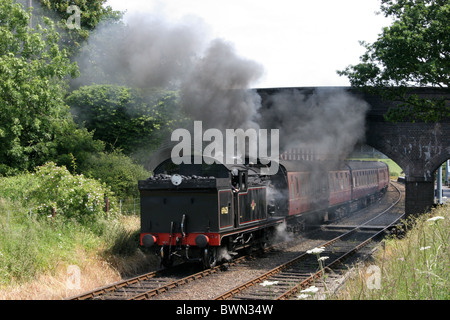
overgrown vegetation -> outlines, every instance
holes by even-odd
[[[66,22],[71,13],[67,11],[68,1],[32,1],[33,9],[27,7],[29,1],[0,0],[0,286],[11,286],[30,281],[45,273],[54,272],[62,265],[79,264],[78,257],[100,256],[102,261],[109,261],[120,273],[123,268],[119,266],[121,257],[129,257],[139,252],[138,237],[139,224],[137,217],[122,217],[118,199],[138,197],[137,181],[148,177],[150,173],[131,154],[144,143],[153,147],[159,142],[163,129],[169,128],[172,112],[177,106],[177,97],[172,93],[164,92],[144,101],[137,89],[112,86],[94,86],[74,91],[73,79],[81,74],[74,60],[76,55],[101,20],[120,24],[121,14],[104,5],[106,0],[71,2],[81,8],[81,29],[68,28]],[[75,113],[77,107],[82,107],[85,114],[91,115],[105,107],[112,112],[102,112],[107,118],[96,118],[96,126],[89,126],[87,122],[76,122],[71,111]],[[108,125],[105,132],[111,131],[113,141],[106,135],[95,136],[102,132],[100,123]],[[135,222],[131,227],[123,223],[128,220]],[[108,212],[104,204],[108,198]],[[93,99],[86,104],[85,97]]]
[[[83,167],[79,169],[86,176],[90,178],[98,179],[110,187],[111,190],[117,198],[121,199],[139,196],[137,184],[137,181],[145,179],[149,177],[151,173],[142,166],[138,164],[131,158],[118,151],[114,151],[110,153],[102,152],[104,153],[91,154],[86,160]]]
[[[450,205],[447,204],[434,209],[428,214],[409,220],[406,225],[409,230],[404,238],[399,239],[394,237],[386,240],[384,246],[378,250],[375,260],[367,264],[364,268],[358,269],[356,275],[348,281],[344,289],[336,298],[344,299],[395,300],[425,300],[429,299],[438,300],[450,300],[450,279],[448,268],[450,264],[449,245],[450,215]]]
[[[134,254],[138,248],[137,229],[128,230],[120,223],[121,217],[117,212],[117,202],[111,190],[105,183],[79,175],[72,175],[66,168],[56,166],[53,162],[40,167],[33,173],[27,173],[2,179],[0,187],[0,256],[0,285],[23,282],[32,279],[41,272],[54,270],[59,263],[78,264],[75,258],[77,250],[103,254],[104,259],[108,260],[113,255],[125,256]],[[110,203],[109,212],[105,211],[105,197],[109,197]]]
[[[108,84],[109,85],[96,85],[84,86],[72,92],[66,100],[69,105],[77,123],[90,131],[94,132],[94,138],[106,143],[106,150],[110,151],[119,149],[128,155],[143,148],[148,149],[156,148],[161,141],[162,137],[168,134],[182,119],[181,113],[179,109],[178,96],[177,92],[156,89],[144,91],[140,89]]]

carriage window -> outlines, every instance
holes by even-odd
[[[337,188],[341,190],[342,190],[343,186],[343,182],[342,175],[341,175],[338,181],[338,183]]]
[[[293,178],[291,178],[290,189],[291,194],[291,198],[292,200],[295,196],[294,195],[295,190],[294,192],[294,185]]]
[[[245,191],[247,190],[248,180],[248,173],[244,171],[239,171],[239,179],[240,191]]]
[[[304,177],[300,179],[300,185],[301,195],[303,196],[307,194],[306,184],[307,185],[305,182],[305,177]]]

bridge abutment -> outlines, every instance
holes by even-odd
[[[434,202],[434,181],[420,181],[410,177],[409,181],[406,181],[405,186],[406,193],[405,200],[405,211],[408,216],[413,215],[417,215],[423,213],[427,211],[433,206]]]

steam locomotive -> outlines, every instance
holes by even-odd
[[[263,247],[273,241],[277,230],[281,227],[294,232],[305,230],[308,225],[334,219],[368,204],[386,191],[389,183],[389,173],[387,165],[381,162],[367,161],[347,161],[338,166],[331,167],[326,162],[316,163],[309,161],[286,161],[280,160],[278,173],[271,175],[262,174],[267,166],[260,163],[249,163],[229,165],[210,161],[199,164],[174,164],[170,158],[157,165],[152,177],[138,182],[141,205],[141,230],[140,241],[142,246],[155,249],[165,267],[172,266],[175,257],[201,262],[205,268],[213,267],[221,260],[236,254],[239,250]]]

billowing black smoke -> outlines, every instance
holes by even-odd
[[[91,35],[89,43],[77,59],[84,75],[79,79],[77,85],[97,83],[110,83],[137,87],[145,89],[154,88],[181,90],[181,98],[182,110],[194,120],[204,121],[204,128],[237,128],[256,127],[255,118],[260,105],[259,96],[248,90],[263,74],[262,66],[250,60],[238,57],[232,44],[221,39],[210,40],[208,29],[202,20],[191,17],[183,19],[176,23],[170,22],[161,15],[144,15],[138,14],[129,19],[128,25],[114,24],[100,25],[95,34]]]
[[[229,128],[240,128],[245,129],[258,127],[257,122],[258,113],[261,103],[259,95],[249,89],[263,74],[262,66],[250,60],[239,57],[236,53],[232,45],[222,40],[214,40],[207,50],[203,58],[198,60],[186,80],[182,83],[181,90],[182,105],[184,110],[196,120],[202,120],[205,128],[217,128],[223,130]]]
[[[330,161],[338,161],[346,157],[353,149],[356,143],[362,141],[365,131],[365,115],[369,107],[366,102],[352,95],[342,88],[319,88],[312,89],[282,89],[264,97],[264,106],[261,110],[260,126],[270,128],[278,128],[280,132],[280,153],[295,148],[310,151],[316,159],[326,159]]]

